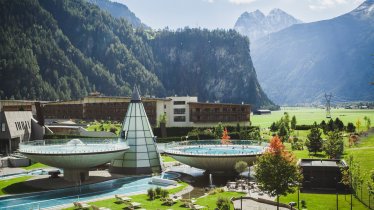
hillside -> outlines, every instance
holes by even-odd
[[[148,26],[141,22],[141,20],[131,11],[129,9],[126,5],[108,0],[87,0],[87,1],[100,7],[101,9],[106,11],[116,18],[123,18],[127,20],[132,26],[138,28],[140,27],[145,28],[149,28]]]
[[[311,103],[323,102],[323,96],[325,92],[334,94],[333,101],[337,102],[354,101],[374,101],[374,86],[369,84],[374,78],[373,60],[374,48],[374,0],[368,0],[356,9],[349,13],[329,20],[294,25],[281,31],[271,34],[267,37],[254,42],[252,46],[252,55],[260,83],[271,99],[280,104]]]
[[[251,42],[255,42],[257,40],[270,34],[281,30],[295,24],[301,23],[301,21],[297,19],[285,12],[280,9],[272,9],[268,15],[264,15],[261,11],[257,10],[253,12],[244,12],[238,19],[235,24],[234,29],[238,31],[240,34],[248,36]]]
[[[242,103],[250,103],[256,106],[265,105],[272,105],[259,86],[249,53],[248,40],[237,33],[232,31],[213,31],[194,29],[192,34],[189,30],[154,32],[149,30],[135,29],[123,18],[115,18],[103,11],[98,7],[83,0],[33,0],[21,1],[1,0],[0,5],[0,25],[0,79],[5,82],[0,83],[0,98],[56,100],[64,100],[80,98],[92,91],[99,91],[106,95],[126,96],[130,94],[132,85],[138,84],[143,95],[154,95],[160,97],[171,95],[197,95],[203,100]],[[213,41],[206,48],[204,56],[198,49],[199,43],[207,41],[206,37]],[[200,86],[190,80],[173,77],[182,74],[187,78],[194,78]],[[178,65],[170,59],[172,54],[182,61]],[[181,49],[180,43],[185,43],[186,48]],[[224,69],[228,71],[224,77],[222,73]],[[209,47],[216,50],[209,51]],[[200,73],[196,75],[197,68]]]

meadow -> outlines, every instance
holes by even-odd
[[[281,110],[276,111],[272,111],[272,113],[267,115],[251,115],[251,119],[252,125],[256,126],[260,126],[260,128],[267,128],[274,122],[280,119],[284,114],[284,112],[289,112],[290,117],[295,116],[297,120],[297,125],[310,125],[315,122],[319,123],[323,120],[327,121],[330,119],[326,118],[326,113],[325,109],[316,108],[294,107],[282,107]],[[334,121],[338,117],[345,125],[349,122],[355,123],[359,118],[363,127],[365,121],[362,119],[366,116],[374,120],[374,109],[346,109],[340,108],[342,109],[331,109],[331,116]]]

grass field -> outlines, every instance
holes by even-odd
[[[256,126],[260,126],[262,128],[267,128],[274,122],[278,120],[283,116],[284,112],[288,112],[291,118],[294,114],[296,117],[298,125],[306,124],[310,125],[315,122],[319,123],[323,120],[327,121],[330,120],[326,118],[326,114],[324,109],[310,108],[283,108],[278,111],[272,111],[272,113],[268,115],[252,115],[251,118],[252,125]],[[363,116],[367,116],[373,120],[374,120],[374,110],[364,109],[331,109],[331,115],[334,120],[337,116],[341,120],[342,120],[345,125],[349,122],[355,123],[359,118],[363,127],[364,125]]]
[[[33,189],[29,189],[23,185],[23,182],[31,178],[31,176],[24,176],[20,177],[6,180],[2,180],[0,183],[0,195],[13,194],[31,192],[29,191]]]

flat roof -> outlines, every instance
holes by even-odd
[[[234,105],[239,106],[237,105],[244,106],[250,106],[250,104],[242,104],[226,103],[217,103],[201,102],[188,102],[188,104],[198,104],[213,105]]]
[[[334,159],[328,160],[330,159],[301,159],[299,164],[303,167],[339,167],[346,166],[344,160]]]

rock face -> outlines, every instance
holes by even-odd
[[[257,40],[270,34],[281,30],[295,24],[301,23],[301,21],[297,19],[283,11],[279,9],[273,9],[266,17],[261,11],[257,10],[253,12],[247,13],[249,12],[244,12],[238,19],[235,24],[234,28],[240,33],[249,37],[251,42],[255,42]]]
[[[251,45],[253,61],[257,71],[260,83],[271,99],[280,104],[311,103],[317,103],[323,101],[323,96],[325,92],[334,94],[333,101],[338,102],[355,101],[359,100],[370,101],[374,100],[374,86],[370,85],[374,78],[373,60],[374,46],[374,0],[368,0],[351,12],[332,19],[311,23],[297,24],[258,40]]]

